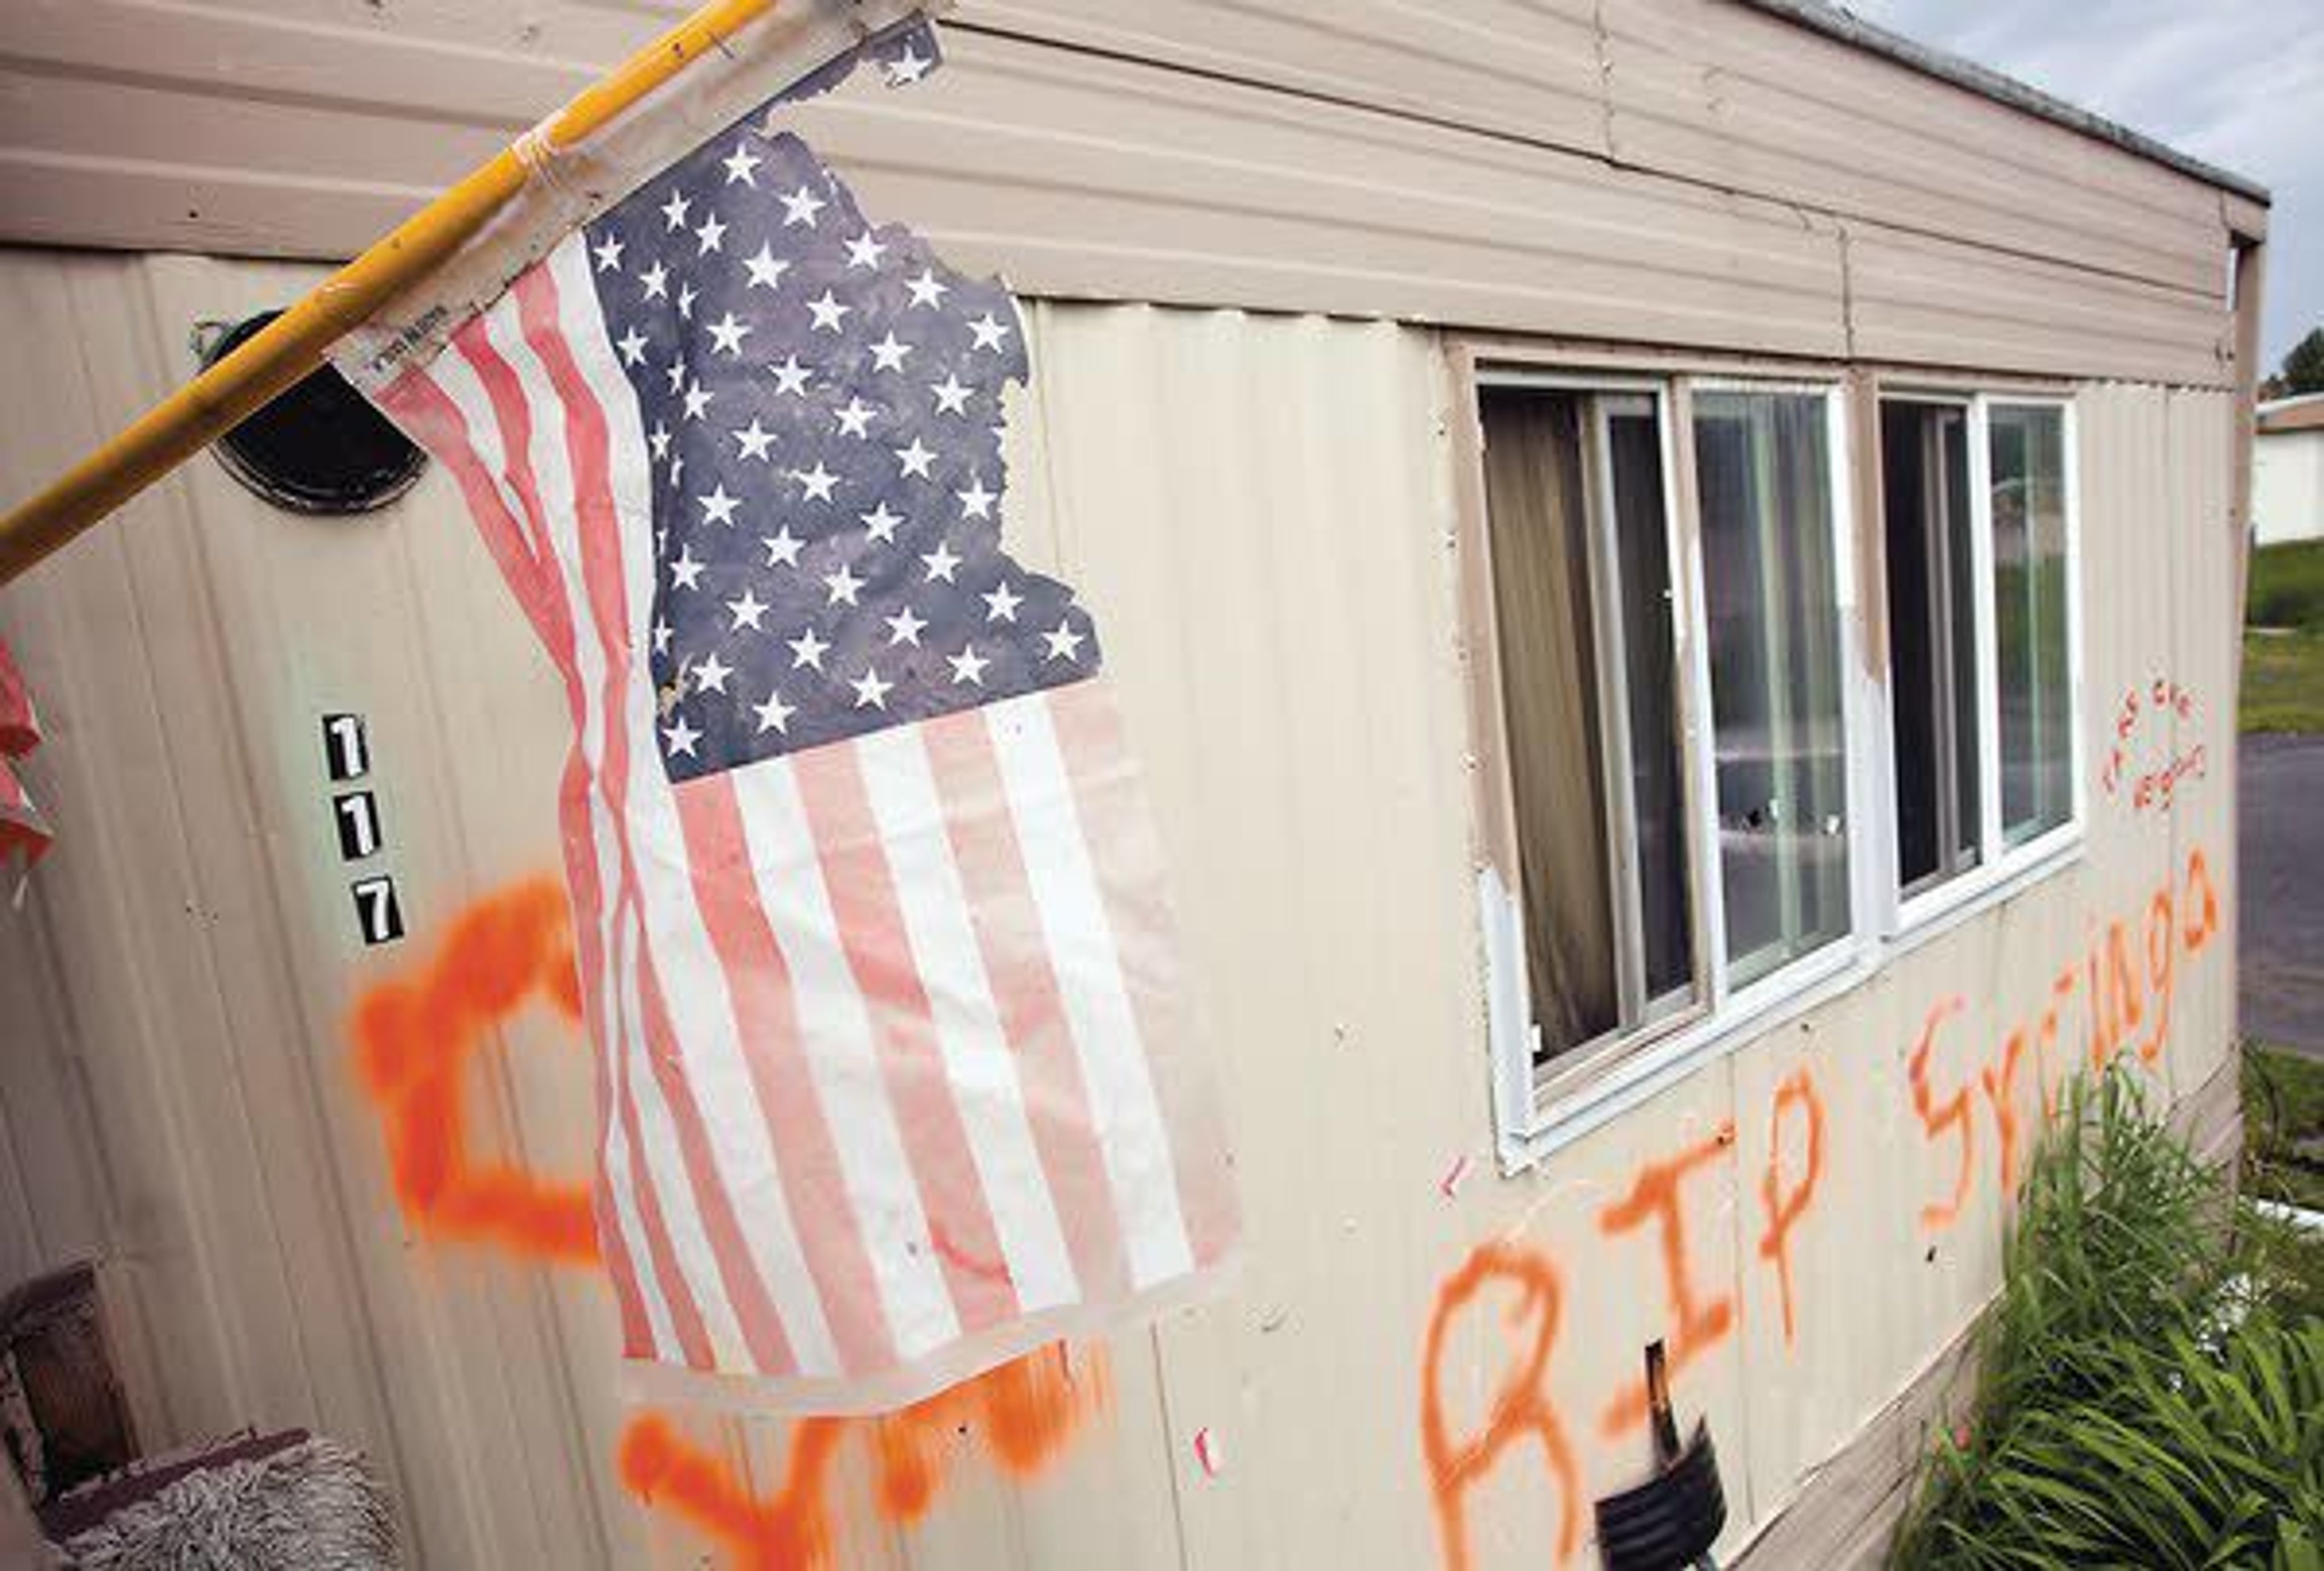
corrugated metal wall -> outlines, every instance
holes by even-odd
[[[2122,693],[2181,683],[2191,709],[2145,721],[2140,757],[2207,744],[2210,769],[2163,812],[2093,789],[2088,856],[1995,911],[1901,954],[1869,984],[1721,1060],[1518,1180],[1494,1178],[1455,606],[1446,357],[1428,330],[1305,318],[1048,303],[1029,311],[1037,380],[1012,418],[1008,537],[1028,562],[1062,569],[1097,613],[1153,790],[1222,1072],[1251,1222],[1248,1269],[1233,1297],[1102,1349],[1112,1396],[1046,1469],[1010,1477],[979,1423],[942,1440],[954,1469],[923,1516],[881,1501],[872,1446],[850,1440],[826,1494],[839,1564],[865,1566],[1409,1567],[1449,1563],[1457,1526],[1476,1567],[1557,1564],[1563,1484],[1542,1438],[1553,1419],[1572,1450],[1575,1504],[1638,1476],[1645,1441],[1613,1411],[1644,1342],[1700,1320],[1677,1391],[1718,1433],[1740,1539],[1951,1338],[1994,1285],[2004,1186],[1988,1071],[2122,922],[2137,967],[2158,890],[2186,916],[2184,867],[2199,847],[2232,924],[2232,635],[2225,393],[2095,384],[2080,396],[2089,747],[2100,754]],[[565,723],[548,672],[439,474],[383,515],[330,522],[269,512],[202,459],[0,599],[0,614],[51,723],[34,775],[61,832],[22,910],[0,918],[0,1280],[86,1252],[115,1261],[134,1310],[132,1372],[162,1442],[247,1423],[317,1425],[363,1444],[392,1474],[420,1562],[446,1568],[696,1562],[710,1541],[620,1488],[610,1298],[587,1273],[416,1238],[401,1220],[343,1028],[366,987],[418,970],[462,910],[556,865],[552,801]],[[0,467],[23,478],[85,446],[189,369],[189,328],[281,300],[312,274],[281,266],[15,252],[0,255],[0,298],[21,333],[0,427]],[[520,1015],[474,1063],[481,1148],[557,1174],[579,1170],[588,1139],[586,1066],[562,1021],[544,1009]],[[338,710],[368,716],[386,836],[412,932],[400,946],[360,947],[328,815],[318,723]],[[2168,999],[2167,1084],[2183,1095],[2222,1064],[2231,1027],[2233,933],[2223,930],[2140,994],[2149,1031]],[[1963,993],[1926,1070],[1939,1098],[1967,1091],[1970,1134],[1926,1132],[1914,1112],[1909,1054],[1932,1006]],[[781,1483],[786,1430],[696,1428],[761,1495]],[[1767,1196],[1805,1182],[1803,1083],[1824,1130],[1821,1172],[1773,1254]],[[1659,1170],[1673,1176],[1675,1277],[1656,1213],[1624,1227],[1605,1214]],[[1471,1482],[1458,1465],[1513,1382],[1523,1421]],[[2077,979],[2057,1040],[2080,1050],[2089,987]]]
[[[1334,312],[1584,337],[2225,385],[2227,192],[2125,151],[1748,7],[1709,0],[1494,0],[1444,15],[1388,2],[966,0],[947,32],[952,66],[909,95],[858,87],[799,111],[798,123],[877,208],[907,214],[954,259],[1048,295]],[[21,0],[0,69],[0,239],[307,257],[349,255],[645,37],[673,6],[550,0],[516,11],[475,0],[286,0],[262,10],[190,0]]]

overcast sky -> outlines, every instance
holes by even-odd
[[[2324,0],[1848,0],[1848,8],[1871,22],[1993,68],[2269,188],[2273,197],[2265,285],[2264,369],[2273,371],[2292,342],[2324,321]]]

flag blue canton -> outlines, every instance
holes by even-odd
[[[797,137],[742,129],[705,145],[588,226],[585,233],[604,321],[639,405],[652,476],[654,587],[650,656],[660,751],[671,779],[686,779],[1076,680],[1098,670],[1096,630],[1063,584],[1021,568],[1000,549],[1004,389],[1028,374],[1022,326],[1007,289],[952,272],[905,226],[867,225],[847,188]]]

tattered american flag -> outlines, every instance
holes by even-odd
[[[1062,1335],[1097,1331],[1194,1293],[1238,1232],[1226,1151],[1208,1086],[1193,1057],[1158,846],[1100,661],[1098,630],[1065,586],[1017,566],[1002,550],[1003,389],[1028,372],[1022,323],[1005,288],[958,275],[905,227],[873,223],[803,143],[757,120],[702,145],[555,245],[424,365],[402,370],[374,396],[448,469],[561,677],[578,738],[563,781],[563,830],[600,1108],[598,1225],[632,1357],[758,1382],[747,1399],[804,1409],[861,1410],[901,1403]],[[920,74],[933,45],[924,30],[888,48],[890,79]]]

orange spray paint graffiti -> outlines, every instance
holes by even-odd
[[[793,1427],[783,1483],[770,1500],[755,1496],[723,1457],[692,1444],[667,1419],[649,1413],[632,1420],[621,1441],[618,1467],[625,1488],[650,1506],[667,1509],[720,1546],[742,1571],[811,1571],[827,1565],[835,1541],[829,1499],[835,1465],[846,1440],[860,1435],[871,1449],[876,1508],[888,1521],[908,1524],[925,1516],[944,1486],[952,1453],[964,1434],[982,1435],[1001,1469],[1016,1476],[1030,1476],[1056,1462],[1078,1428],[1111,1400],[1103,1362],[1086,1355],[1076,1369],[1062,1345],[998,1368],[897,1413],[874,1419],[809,1419]]]
[[[2128,781],[2128,799],[2134,811],[2171,810],[2183,781],[2208,775],[2208,745],[2199,742],[2181,750],[2176,747],[2173,722],[2193,724],[2196,705],[2192,693],[2171,678],[2157,676],[2144,691],[2135,684],[2126,689],[2116,710],[2115,740],[2098,779],[2105,794],[2115,798]],[[2163,735],[2141,737],[2142,717],[2150,713],[2163,725]],[[2133,753],[2144,753],[2153,759],[2153,766],[2133,774]]]
[[[1981,1104],[1992,1112],[2002,1183],[2014,1192],[2024,1168],[2032,1095],[2049,1117],[2075,1049],[2059,1050],[2067,1012],[2079,1003],[2085,1014],[2092,1062],[2102,1067],[2135,1044],[2146,1062],[2163,1053],[2186,957],[2200,954],[2220,927],[2220,899],[2200,849],[2189,855],[2181,878],[2142,903],[2136,927],[2119,920],[2094,929],[2089,947],[2053,974],[2038,1011],[2012,1024],[1991,1062],[1960,1062],[1951,1074],[1936,1067],[1941,1048],[1959,1048],[1945,1028],[1969,1009],[1967,997],[1948,996],[1928,1010],[1907,1058],[1912,1104],[1928,1144],[1950,1146],[1950,1195],[1921,1206],[1923,1225],[1947,1227],[1962,1215],[1978,1178],[1976,1127]],[[1519,1441],[1540,1441],[1562,1513],[1556,1560],[1572,1557],[1581,1491],[1578,1462],[1547,1381],[1563,1305],[1558,1265],[1547,1252],[1501,1238],[1477,1248],[1439,1289],[1424,1352],[1421,1427],[1443,1562],[1452,1571],[1471,1566],[1469,1507],[1471,1492]],[[1674,1373],[1731,1335],[1744,1312],[1732,1293],[1706,1297],[1690,1272],[1687,1177],[1733,1146],[1733,1127],[1640,1169],[1624,1197],[1599,1215],[1603,1237],[1656,1224],[1672,1329],[1666,1334]],[[1790,1256],[1798,1229],[1813,1212],[1824,1169],[1826,1114],[1812,1074],[1799,1067],[1779,1083],[1769,1111],[1769,1153],[1758,1184],[1766,1222],[1757,1252],[1775,1273],[1786,1347],[1796,1345],[1800,1324]],[[1516,1299],[1506,1314],[1518,1351],[1494,1391],[1480,1428],[1456,1439],[1444,1413],[1446,1329],[1489,1291]],[[1645,1418],[1643,1384],[1627,1381],[1604,1409],[1599,1431],[1614,1439]],[[1786,1130],[1797,1152],[1802,1169],[1786,1166]],[[2024,1086],[2030,1057],[2034,1088]]]
[[[2145,935],[2148,986],[2156,1002],[2155,1022],[2152,1034],[2138,1044],[2142,1059],[2150,1064],[2158,1061],[2168,1040],[2177,976],[2176,961],[2179,939],[2172,892],[2167,885],[2155,892],[2149,905]]]
[[[2125,926],[2119,920],[2109,922],[2103,948],[2094,945],[2089,957],[2092,1007],[2088,1038],[2090,1068],[2101,1072],[2139,1031],[2144,1018],[2144,997],[2139,972],[2132,963]]]
[[[2043,1013],[2034,1040],[2035,1073],[2041,1094],[2044,1121],[2054,1118],[2057,1108],[2057,1083],[2051,1071],[2052,1055],[2058,1039],[2061,1012],[2077,989],[2077,969],[2069,964],[2052,980],[2050,999]]]
[[[599,1263],[587,1182],[544,1178],[515,1166],[480,1161],[468,1148],[465,1068],[498,1027],[539,997],[571,1023],[582,1017],[564,892],[552,877],[524,880],[478,900],[458,915],[432,954],[412,973],[373,985],[355,1003],[349,1022],[359,1080],[383,1121],[398,1206],[411,1226],[431,1239],[478,1243],[530,1261],[586,1267]],[[751,1571],[810,1571],[827,1563],[835,1540],[827,1496],[834,1461],[846,1438],[861,1435],[875,1462],[877,1510],[890,1522],[918,1521],[943,1490],[960,1435],[980,1434],[1002,1470],[1022,1477],[1044,1470],[1111,1396],[1104,1362],[1091,1353],[1072,1363],[1061,1344],[881,1419],[804,1420],[792,1427],[786,1482],[772,1501],[757,1501],[720,1456],[696,1448],[664,1417],[633,1418],[619,1442],[619,1475],[633,1494],[692,1523]]]
[[[2221,904],[2202,849],[2191,850],[2180,880],[2167,878],[2146,900],[2137,919],[2091,925],[2088,951],[2056,973],[2039,1018],[2011,1024],[1996,1056],[1940,1103],[1932,1089],[1928,1062],[1942,1021],[1966,1006],[1960,998],[1945,999],[1931,1010],[1909,1059],[1914,1108],[1931,1143],[1950,1134],[1960,1142],[1953,1192],[1950,1200],[1923,1206],[1923,1221],[1934,1228],[1957,1219],[1975,1182],[1970,1085],[1981,1085],[1994,1120],[2002,1187],[2011,1196],[2017,1188],[2026,1151],[2018,1083],[2029,1043],[2043,1118],[2056,1115],[2058,1079],[2052,1070],[2064,1012],[2080,993],[2084,1017],[2084,1054],[2091,1072],[2102,1072],[2128,1051],[2150,1068],[2160,1062],[2168,1045],[2185,961],[2202,953],[2219,927]]]
[[[1538,1441],[1559,1498],[1558,1562],[1570,1558],[1578,1544],[1581,1478],[1577,1462],[1546,1385],[1547,1365],[1556,1340],[1563,1302],[1557,1270],[1545,1255],[1498,1239],[1479,1246],[1440,1288],[1427,1331],[1423,1363],[1421,1433],[1444,1565],[1452,1571],[1467,1571],[1471,1562],[1466,1500],[1470,1490],[1495,1469],[1507,1448],[1527,1438]],[[1467,1308],[1493,1288],[1516,1296],[1503,1311],[1518,1354],[1493,1393],[1480,1431],[1455,1442],[1445,1417],[1442,1380],[1446,1333]]]
[[[1568,1561],[1578,1548],[1582,1498],[1578,1458],[1548,1385],[1548,1368],[1565,1302],[1558,1268],[1547,1252],[1502,1237],[1477,1246],[1439,1287],[1423,1351],[1420,1427],[1443,1563],[1452,1571],[1466,1571],[1472,1560],[1467,1512],[1470,1494],[1519,1442],[1537,1441],[1556,1493],[1560,1522],[1555,1559]],[[1705,1298],[1694,1284],[1688,1256],[1686,1177],[1735,1150],[1735,1127],[1729,1122],[1699,1143],[1640,1168],[1627,1196],[1600,1213],[1600,1234],[1612,1236],[1655,1223],[1670,1310],[1676,1326],[1668,1336],[1673,1373],[1731,1335],[1741,1313],[1731,1294]],[[1784,1282],[1787,1343],[1792,1335],[1787,1254],[1792,1234],[1812,1208],[1823,1167],[1823,1111],[1812,1075],[1803,1066],[1782,1082],[1771,1109],[1772,1148],[1763,1184],[1769,1224],[1758,1252],[1774,1264]],[[1458,1436],[1446,1413],[1446,1349],[1452,1326],[1482,1319],[1498,1301],[1513,1352],[1473,1433]],[[1618,1389],[1603,1413],[1600,1430],[1611,1438],[1643,1422],[1648,1409],[1643,1381]],[[1806,1117],[1804,1171],[1785,1186],[1779,1147],[1786,1115]]]
[[[2017,1164],[2021,1138],[2016,1103],[2016,1080],[2026,1046],[2026,1034],[2021,1030],[2012,1032],[2006,1042],[1998,1068],[1988,1064],[1980,1072],[1980,1083],[1995,1116],[2003,1190],[2014,1195],[2017,1187]]]
[[[1671,1159],[1643,1167],[1628,1196],[1600,1212],[1600,1233],[1609,1237],[1638,1227],[1650,1217],[1656,1220],[1668,1300],[1676,1321],[1669,1343],[1669,1369],[1674,1377],[1702,1352],[1729,1334],[1734,1322],[1734,1303],[1730,1295],[1721,1294],[1705,1303],[1698,1298],[1691,1273],[1686,1246],[1685,1215],[1680,1198],[1680,1184],[1689,1172],[1711,1161],[1733,1146],[1736,1132],[1730,1121],[1697,1145]],[[1642,1377],[1623,1388],[1600,1415],[1600,1433],[1613,1437],[1645,1421],[1651,1400]]]
[[[2183,910],[2190,913],[2181,934],[2186,955],[2191,956],[2201,953],[2220,926],[2219,899],[2210,874],[2205,852],[2200,846],[2190,851],[2186,870]]]
[[[586,1183],[540,1179],[520,1167],[478,1160],[469,1150],[465,1067],[500,1025],[538,995],[571,1021],[580,1013],[564,893],[553,880],[540,877],[478,901],[457,917],[429,960],[415,975],[376,984],[357,1002],[350,1024],[362,1085],[383,1118],[395,1195],[407,1219],[425,1235],[488,1243],[522,1257],[585,1263],[599,1258]]]
[[[1909,1060],[1909,1077],[1914,1107],[1928,1139],[1932,1142],[1948,1130],[1958,1131],[1959,1154],[1951,1196],[1946,1202],[1924,1204],[1920,1216],[1924,1226],[1934,1228],[1947,1227],[1957,1218],[1966,1200],[1973,1175],[1973,1126],[1969,1086],[1964,1083],[1940,1104],[1930,1089],[1929,1061],[1943,1021],[1966,1008],[1966,998],[1957,995],[1941,1001],[1929,1011]]]
[[[1796,1322],[1789,1245],[1790,1234],[1811,1204],[1822,1172],[1824,1112],[1812,1076],[1802,1067],[1779,1085],[1771,1111],[1768,1160],[1762,1179],[1762,1195],[1768,1224],[1758,1243],[1758,1256],[1774,1263],[1777,1277],[1785,1346],[1796,1345]],[[1800,1108],[1805,1116],[1804,1169],[1786,1193],[1781,1177],[1784,1114],[1793,1107]]]

